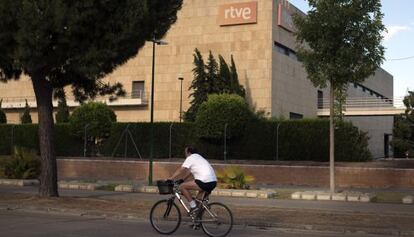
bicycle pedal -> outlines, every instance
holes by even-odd
[[[196,224],[195,224],[192,226],[193,230],[199,230],[200,229],[200,225]]]

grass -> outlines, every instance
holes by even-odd
[[[109,191],[115,191],[115,187],[119,185],[115,184],[105,184],[107,185],[100,186],[96,189],[98,190]]]
[[[385,191],[384,192],[380,192],[376,193],[376,197],[372,200],[373,202],[382,203],[402,203],[403,196],[404,197],[409,195],[409,193]]]

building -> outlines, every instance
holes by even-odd
[[[155,62],[154,120],[159,121],[178,121],[180,117],[180,95],[182,87],[182,95],[183,111],[187,110],[190,101],[188,89],[192,81],[193,57],[194,49],[198,48],[206,59],[210,50],[216,57],[219,53],[228,61],[232,54],[237,67],[240,83],[244,85],[249,103],[258,110],[264,110],[268,116],[281,117],[294,119],[308,117],[313,118],[318,116],[318,102],[329,94],[325,91],[315,88],[307,78],[306,73],[300,62],[296,59],[294,29],[291,13],[300,11],[287,1],[279,0],[184,0],[183,7],[178,14],[178,19],[164,39],[169,45],[156,45]],[[151,88],[152,45],[150,41],[134,58],[108,76],[105,80],[121,82],[128,93],[127,97],[108,104],[112,106],[117,115],[118,121],[149,121],[150,116],[149,95]],[[24,77],[19,81],[0,85],[0,98],[4,98],[3,107],[10,123],[18,123],[25,103],[23,99],[28,99],[29,105],[33,108],[32,117],[36,122],[34,96],[30,80]],[[362,84],[349,87],[348,95],[389,98],[393,96],[393,77],[380,68],[375,75]],[[384,144],[384,134],[392,133],[392,117],[376,117],[374,123],[371,117],[350,118],[362,129],[373,132],[370,147],[376,157],[383,156]],[[69,96],[68,101],[69,107],[78,105]],[[181,81],[177,78],[185,78]]]

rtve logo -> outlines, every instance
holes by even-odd
[[[249,24],[257,22],[257,2],[247,2],[245,3],[237,3],[221,5],[219,7],[218,22],[220,26],[230,25],[243,24]]]

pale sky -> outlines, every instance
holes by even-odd
[[[414,6],[414,0],[381,0],[382,6],[382,11],[384,14],[383,22],[389,32],[384,33],[384,38],[383,45],[386,49],[385,54],[385,59],[382,68],[394,76],[394,97],[402,97],[406,95],[408,90],[414,90],[414,16],[413,12]],[[305,12],[309,9],[308,2],[305,0],[289,0],[289,2],[301,10]]]

